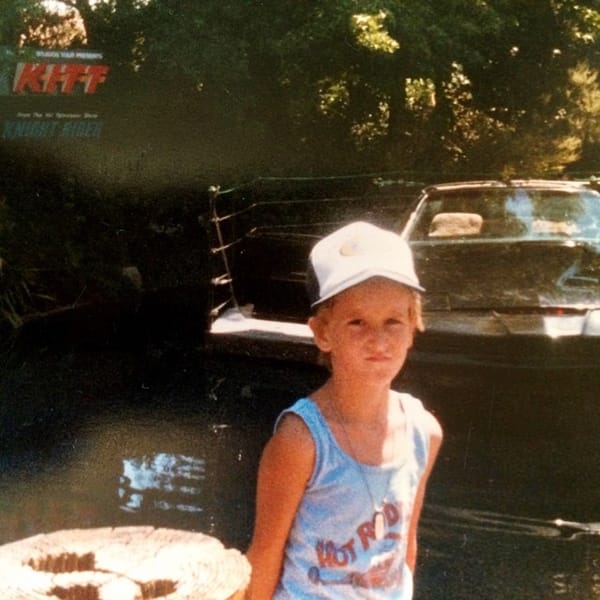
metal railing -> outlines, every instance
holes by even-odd
[[[209,251],[210,283],[209,290],[209,326],[226,308],[238,308],[239,291],[235,273],[240,254],[249,235],[269,234],[295,237],[308,236],[314,238],[324,234],[343,223],[355,220],[368,220],[384,226],[391,226],[400,220],[425,183],[402,180],[385,180],[371,175],[344,178],[263,178],[225,190],[213,185],[208,191],[208,206],[207,232]]]

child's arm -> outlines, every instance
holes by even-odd
[[[247,597],[253,600],[272,598],[280,576],[285,545],[297,509],[314,466],[315,452],[313,439],[302,419],[294,414],[288,414],[283,419],[273,436],[266,445],[261,458],[258,474],[256,505],[256,517],[253,536],[247,555],[252,567],[252,575]]]
[[[426,425],[430,438],[428,463],[419,485],[416,496],[408,534],[407,549],[407,563],[412,573],[414,573],[416,564],[417,550],[417,530],[424,499],[427,482],[434,465],[442,442],[443,436],[442,428],[436,418],[431,413],[425,412]]]

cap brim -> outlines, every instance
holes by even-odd
[[[350,288],[373,278],[378,277],[384,278],[414,290],[422,293],[426,291],[423,287],[412,279],[400,277],[398,274],[383,270],[376,270],[370,269],[367,271],[359,272],[348,278],[339,282],[329,290],[326,290],[324,295],[310,305],[313,308]]]

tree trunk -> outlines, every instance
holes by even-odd
[[[0,599],[5,600],[136,600],[156,599],[173,600],[237,600],[242,598],[250,576],[250,566],[245,557],[236,549],[226,549],[218,539],[203,534],[171,529],[156,529],[152,527],[107,527],[96,529],[76,529],[38,535],[0,547]]]

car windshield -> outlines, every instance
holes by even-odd
[[[454,242],[458,240],[465,242],[520,240],[562,240],[566,238],[598,243],[600,239],[600,193],[586,189],[485,188],[467,189],[456,188],[452,190],[434,190],[420,205],[407,233],[409,241],[427,241],[433,243]]]

